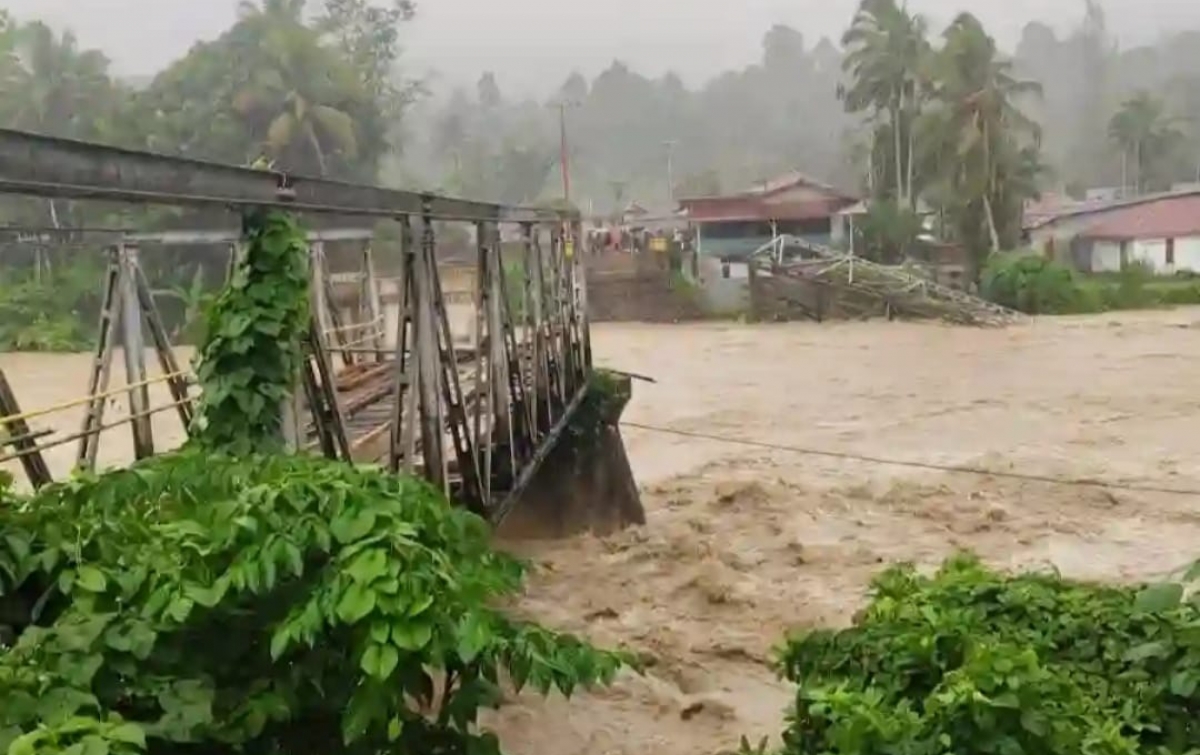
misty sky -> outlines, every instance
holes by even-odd
[[[762,34],[775,21],[798,27],[813,44],[823,35],[837,36],[848,22],[858,0],[493,0],[418,0],[418,17],[405,32],[409,64],[418,71],[440,70],[447,81],[473,81],[484,68],[495,70],[504,88],[513,93],[538,93],[559,83],[573,67],[593,75],[617,57],[649,75],[675,69],[689,82],[697,82],[721,70],[745,66],[757,57]],[[235,17],[238,0],[0,0],[0,4],[22,19],[40,17],[56,26],[71,25],[84,45],[98,47],[110,56],[119,75],[150,74],[185,52],[191,42],[219,34]],[[927,15],[937,30],[960,9],[978,14],[1003,44],[1012,47],[1025,23],[1037,17],[1062,31],[1083,14],[1083,0],[909,0],[909,7]],[[1124,43],[1149,41],[1162,32],[1186,26],[1200,27],[1200,3],[1195,0],[1105,0],[1111,27]]]

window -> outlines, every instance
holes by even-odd
[[[1165,251],[1165,264],[1170,266],[1175,264],[1175,238],[1169,238],[1166,240]]]

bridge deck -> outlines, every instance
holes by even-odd
[[[392,359],[352,364],[338,371],[336,377],[338,404],[348,445],[355,460],[366,463],[386,461],[390,447],[391,426],[395,413],[396,391],[396,362]],[[478,395],[476,384],[480,365],[473,348],[457,350],[458,376],[468,417],[474,417]],[[315,422],[308,425],[309,444],[314,446],[319,442]],[[485,433],[491,426],[492,420],[484,411],[480,420]],[[417,469],[423,469],[419,447],[412,465]],[[444,429],[446,436],[445,448],[452,450],[448,422]],[[455,459],[449,458],[448,464],[452,472],[457,465]]]

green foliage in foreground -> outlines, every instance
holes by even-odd
[[[496,739],[475,729],[477,710],[499,704],[501,682],[570,694],[579,686],[609,681],[626,658],[596,650],[576,639],[511,619],[488,604],[520,589],[522,564],[491,550],[485,522],[448,504],[424,482],[301,456],[226,456],[187,449],[124,470],[49,487],[26,500],[10,499],[0,510],[0,670],[0,753],[94,755],[235,750],[247,753],[347,752],[490,753],[498,751]]]
[[[1200,611],[1192,604],[1138,600],[1137,590],[1069,582],[1052,575],[1003,576],[985,569],[973,557],[961,556],[949,560],[933,578],[920,576],[908,565],[889,569],[874,581],[874,598],[850,630],[816,632],[790,641],[780,657],[785,676],[800,685],[784,738],[784,752],[793,755],[837,752],[841,755],[1056,755],[1200,752],[1197,712],[1200,708]]]
[[[981,290],[983,296],[991,301],[1028,314],[1082,314],[1121,310],[1200,304],[1200,278],[1180,276],[1156,276],[1140,265],[1133,265],[1119,273],[1082,276],[1067,267],[1035,253],[992,255],[984,269]]]

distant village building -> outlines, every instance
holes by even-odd
[[[792,172],[743,191],[726,195],[683,198],[679,200],[680,210],[695,232],[697,253],[702,256],[726,260],[742,259],[783,233],[827,245],[831,243],[837,212],[856,203],[858,198],[797,172]]]
[[[1196,187],[1126,199],[1095,199],[1076,202],[1049,195],[1025,208],[1023,230],[1028,246],[1049,257],[1083,272],[1106,272],[1120,270],[1130,264],[1139,262],[1160,275],[1184,271],[1200,272],[1200,187]]]

